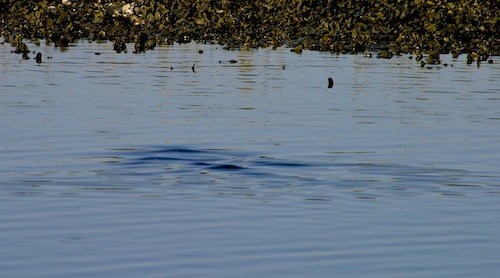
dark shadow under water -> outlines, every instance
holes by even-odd
[[[466,195],[471,188],[489,188],[498,186],[491,182],[500,177],[482,177],[478,174],[462,169],[450,169],[429,165],[408,165],[379,161],[345,161],[331,154],[299,160],[283,159],[258,153],[226,149],[200,149],[179,147],[149,146],[148,147],[111,149],[113,160],[106,161],[113,169],[105,174],[131,183],[143,186],[147,184],[181,186],[188,189],[199,185],[230,187],[281,189],[288,188],[318,190],[328,195],[335,189],[349,190],[356,193],[356,198],[375,199],[381,195],[398,195],[412,197],[422,194],[433,193],[444,195]],[[264,194],[269,192],[257,192],[253,193]]]

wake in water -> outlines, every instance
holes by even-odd
[[[426,193],[435,192],[452,195],[465,195],[464,188],[483,187],[484,185],[478,183],[478,176],[464,170],[446,169],[430,166],[393,164],[388,162],[360,161],[342,161],[334,155],[328,155],[295,161],[259,154],[226,149],[197,149],[173,147],[144,147],[146,148],[112,149],[114,159],[112,165],[113,170],[107,173],[128,183],[144,185],[148,184],[178,186],[192,189],[201,185],[250,189],[259,195],[257,187],[268,193],[267,189],[282,190],[295,190],[319,191],[323,194],[333,195],[335,189],[349,190],[358,194],[360,198],[375,199],[380,195],[394,194],[411,197]]]

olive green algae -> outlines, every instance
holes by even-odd
[[[19,53],[23,53],[22,41],[27,39],[37,42],[42,39],[57,46],[65,46],[79,39],[98,40],[114,40],[117,52],[125,51],[122,46],[126,42],[136,42],[135,52],[147,51],[159,44],[178,42],[185,43],[192,41],[212,42],[224,45],[229,49],[243,47],[247,48],[289,46],[294,50],[305,49],[346,53],[356,53],[374,49],[392,52],[380,58],[388,58],[401,53],[431,53],[429,63],[439,63],[439,53],[470,53],[483,57],[500,54],[498,0],[484,1],[473,0],[457,1],[425,1],[421,0],[405,1],[391,1],[377,0],[373,1],[295,0],[238,1],[234,0],[188,0],[156,1],[151,0],[119,1],[102,0],[88,1],[65,0],[51,1],[44,0],[10,1],[2,0],[0,8],[0,31],[5,40],[18,48]]]

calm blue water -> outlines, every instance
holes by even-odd
[[[163,46],[142,54],[115,54],[111,45],[81,42],[64,52],[52,46],[27,46],[44,54],[42,64],[21,60],[7,43],[0,46],[0,276],[9,277],[498,277],[500,262],[500,63],[466,66],[464,56],[456,60],[446,55],[441,59],[454,67],[434,66],[426,69],[405,56],[389,60],[370,59],[359,55],[338,55],[305,51],[299,56],[284,48],[276,50],[226,51],[219,46],[198,44]],[[327,89],[329,76],[335,80],[334,88]]]

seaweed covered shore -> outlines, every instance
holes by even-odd
[[[136,51],[144,51],[158,44],[197,41],[212,42],[224,45],[228,48],[248,47],[246,48],[289,46],[299,51],[306,49],[344,53],[356,53],[376,48],[388,50],[392,53],[474,53],[479,56],[499,55],[500,51],[498,0],[399,0],[395,1],[379,0],[260,0],[140,0],[130,1],[96,0],[92,1],[62,0],[36,0],[14,1],[2,0],[0,8],[0,31],[5,41],[14,45],[23,40],[44,40],[48,43],[63,45],[82,39],[115,41],[117,51],[124,42],[136,42]]]

